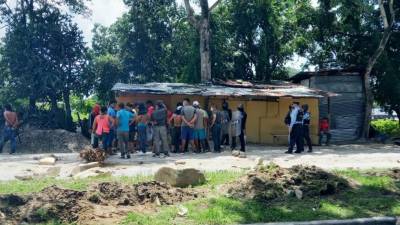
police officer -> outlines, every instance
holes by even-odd
[[[310,136],[310,125],[311,115],[309,111],[309,107],[306,103],[305,105],[302,105],[303,115],[303,133],[304,139],[305,139],[308,146],[308,152],[312,153],[312,144]]]
[[[290,125],[289,126],[290,134],[289,149],[285,153],[289,154],[293,153],[294,146],[296,145],[296,150],[294,153],[300,153],[304,151],[304,146],[303,125],[303,112],[299,105],[299,102],[294,102],[292,105],[292,110],[290,115],[291,119]]]

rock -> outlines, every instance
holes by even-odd
[[[237,157],[240,155],[240,151],[235,150],[233,151],[232,152],[232,156]]]
[[[157,206],[161,206],[162,205],[158,196],[156,196],[155,201],[155,202]]]
[[[91,177],[104,176],[110,176],[113,174],[110,172],[106,172],[97,170],[89,169],[91,170],[86,170],[81,172],[74,175],[73,178],[80,179]]]
[[[56,161],[56,158],[52,157],[46,157],[39,160],[39,165],[55,165]]]
[[[177,160],[176,162],[175,160],[175,165],[184,165],[187,163],[185,161],[181,160]]]
[[[238,157],[241,158],[247,158],[246,153],[244,152],[240,152]]]
[[[255,160],[256,165],[258,166],[262,166],[264,164],[264,160],[260,157],[257,157]]]
[[[303,193],[300,189],[296,189],[295,192],[296,197],[301,200],[303,197]]]
[[[84,171],[95,167],[99,167],[100,165],[100,163],[98,162],[90,162],[92,163],[87,163],[81,164],[72,169],[71,175],[73,175],[73,176],[79,173]]]
[[[14,177],[18,180],[25,181],[32,180],[35,178],[31,175],[17,175]]]
[[[164,182],[170,184],[171,186],[178,187],[184,187],[193,186],[205,183],[206,180],[204,175],[205,174],[200,171],[196,169],[190,168],[181,170],[177,170],[172,168],[167,167],[163,167],[158,170],[155,175],[155,180],[159,182]]]
[[[182,217],[186,216],[188,212],[188,209],[182,205],[179,205],[178,208],[178,215]]]
[[[50,167],[46,172],[46,176],[55,177],[56,177],[60,174],[61,168],[59,167]]]

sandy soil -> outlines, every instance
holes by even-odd
[[[119,156],[114,156],[107,159],[104,167],[91,169],[88,171],[79,174],[82,178],[96,171],[107,172],[115,176],[123,176],[146,175],[154,174],[160,168],[166,166],[177,168],[196,168],[205,171],[232,170],[246,169],[254,166],[260,157],[266,162],[273,162],[282,167],[290,167],[294,165],[314,165],[325,169],[346,168],[357,168],[361,169],[378,168],[391,168],[400,167],[400,148],[396,146],[391,145],[369,144],[354,145],[344,145],[316,147],[314,153],[307,153],[290,155],[284,154],[286,147],[254,146],[250,146],[247,154],[247,158],[238,158],[231,156],[230,151],[226,151],[220,154],[209,153],[203,154],[171,155],[173,157],[165,158],[152,158],[150,153],[145,155],[139,154],[134,154],[131,160],[127,160],[119,159]],[[38,164],[37,158],[45,156],[45,154],[26,154],[16,155],[0,154],[0,181],[16,179],[15,176],[31,174],[38,176],[43,176],[49,168],[59,167],[60,171],[59,178],[68,178],[73,168],[82,163],[77,153],[61,153],[55,155],[61,159],[53,166],[43,166]]]

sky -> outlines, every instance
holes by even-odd
[[[93,36],[92,31],[94,24],[98,23],[105,26],[109,26],[115,22],[123,13],[128,11],[127,7],[124,5],[123,0],[92,0],[86,4],[90,8],[92,13],[90,17],[79,16],[75,16],[74,20],[78,25],[83,32],[86,44],[90,45],[92,37]],[[298,57],[294,57],[294,60],[288,64],[296,68],[300,67],[300,64],[304,63],[304,59]],[[4,36],[5,29],[3,27],[0,31],[0,37]],[[12,7],[15,0],[6,0]],[[217,1],[215,0],[209,0],[209,4],[211,5]],[[183,0],[176,0],[178,4],[183,4]],[[313,5],[317,5],[317,0],[312,0]]]

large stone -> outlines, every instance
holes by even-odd
[[[92,163],[88,163],[80,164],[74,168],[72,169],[71,174],[73,176],[79,173],[84,171],[95,167],[99,167],[100,165],[100,163],[98,162],[90,162]]]
[[[178,170],[172,168],[166,167],[164,167],[159,169],[155,175],[155,180],[160,182],[164,182],[170,184],[171,186],[178,187],[185,187],[199,185],[205,183],[206,180],[204,175],[205,174],[200,171],[199,170],[190,168],[186,169]]]
[[[46,172],[45,174],[46,176],[55,177],[59,176],[61,169],[60,167],[50,167]]]
[[[55,165],[57,159],[54,157],[46,157],[39,160],[39,165]]]

